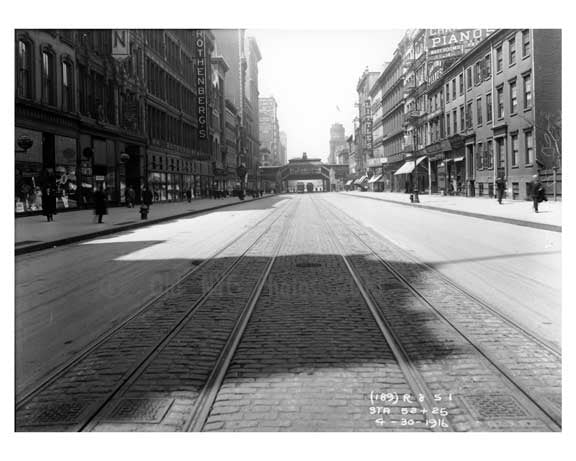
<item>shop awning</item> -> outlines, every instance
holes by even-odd
[[[460,157],[454,158],[453,161],[456,162],[463,161],[464,159],[464,157],[462,156]]]
[[[408,174],[412,172],[414,168],[414,161],[411,160],[406,162],[393,174],[395,175]],[[416,163],[419,164],[426,158],[425,156],[418,158]]]
[[[365,175],[355,181],[354,184],[358,184],[358,185],[363,183],[368,179],[367,175]]]
[[[353,182],[355,180],[348,180],[345,184],[345,186],[350,186]]]
[[[382,176],[383,175],[376,175],[372,177],[371,177],[368,182],[369,183],[374,183],[378,181]]]

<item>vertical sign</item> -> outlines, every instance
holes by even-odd
[[[112,57],[118,60],[122,60],[129,57],[130,50],[129,49],[129,34],[128,30],[112,30]]]
[[[368,98],[365,102],[365,144],[368,156],[372,158],[373,152],[372,153],[373,146],[372,122],[371,107],[370,100]]]
[[[207,139],[207,106],[208,108],[207,99],[206,68],[206,50],[204,34],[203,30],[196,30],[196,37],[197,58],[196,65],[196,79],[198,100],[197,101],[198,129],[198,139]]]

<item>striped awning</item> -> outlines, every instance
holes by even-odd
[[[350,186],[353,182],[355,180],[348,180],[345,184],[345,186]]]
[[[361,184],[367,181],[368,177],[369,176],[365,175],[355,181],[354,184],[360,185]]]
[[[396,175],[407,174],[411,173],[414,169],[415,165],[414,161],[411,160],[406,162],[393,174]],[[424,156],[417,159],[416,163],[419,164],[427,157]]]
[[[383,175],[376,175],[372,177],[371,177],[368,182],[369,183],[374,183],[378,181],[382,176]]]

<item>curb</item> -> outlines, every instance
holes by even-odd
[[[483,214],[450,209],[427,205],[408,203],[382,198],[379,198],[367,196],[361,196],[354,194],[347,194],[354,197],[376,200],[401,205],[438,211],[446,213],[459,215],[498,222],[533,228],[562,233],[562,226],[555,225],[522,220]]]
[[[241,201],[232,203],[228,203],[211,207],[187,212],[155,219],[151,220],[144,220],[140,222],[126,225],[120,227],[105,229],[98,231],[68,237],[48,242],[44,242],[15,249],[15,256],[34,252],[52,248],[91,239],[102,236],[118,233],[125,231],[148,226],[180,218],[224,208],[238,205],[244,203],[249,203],[276,195],[277,194],[255,198],[249,201]]]

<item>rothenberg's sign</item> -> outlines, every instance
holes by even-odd
[[[427,45],[429,56],[433,59],[440,60],[461,55],[468,51],[495,31],[495,29],[428,29]]]
[[[200,30],[196,30],[196,45],[197,51],[196,70],[197,100],[198,130],[198,139],[207,139],[207,95],[206,72],[206,51],[204,31]]]

